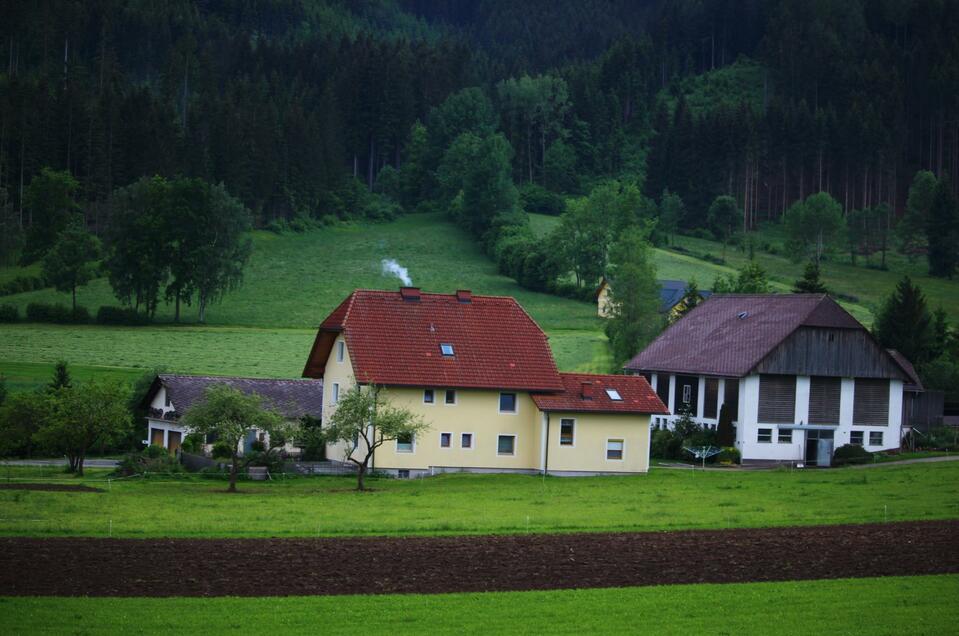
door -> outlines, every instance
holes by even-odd
[[[169,431],[168,436],[168,448],[171,453],[175,453],[179,449],[181,445],[181,441],[182,433],[178,431]]]
[[[822,439],[818,441],[817,450],[817,467],[827,467],[831,466],[831,460],[833,452],[833,439]]]
[[[156,446],[164,446],[164,431],[160,429],[151,428],[150,444]]]
[[[807,466],[813,466],[817,465],[818,455],[818,444],[819,440],[814,431],[806,431],[806,443],[804,460]]]

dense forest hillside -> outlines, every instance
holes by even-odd
[[[561,194],[576,193],[602,177],[637,178],[651,197],[668,188],[686,201],[685,226],[703,226],[706,207],[716,194],[732,193],[744,210],[746,225],[781,215],[792,202],[822,188],[850,210],[886,202],[901,210],[912,175],[922,168],[959,180],[959,3],[874,0],[810,3],[797,0],[716,1],[699,3],[603,1],[547,2],[388,0],[362,1],[278,0],[138,3],[119,0],[69,2],[49,1],[3,3],[0,26],[5,64],[0,65],[0,185],[18,225],[32,222],[22,192],[43,166],[69,171],[77,180],[91,226],[103,222],[109,193],[145,175],[189,175],[220,183],[252,209],[260,225],[276,218],[355,214],[367,208],[351,177],[372,188],[384,166],[400,167],[410,155],[411,127],[458,89],[476,85],[492,99],[494,121],[510,140],[516,182],[535,182]],[[744,93],[693,106],[685,79],[733,67],[750,69]]]

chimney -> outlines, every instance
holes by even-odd
[[[404,286],[400,288],[400,293],[403,300],[410,302],[418,302],[421,296],[419,287],[412,287]]]
[[[582,381],[581,384],[581,395],[582,399],[587,400],[593,400],[593,383],[588,381]]]
[[[456,295],[458,302],[462,303],[467,304],[471,303],[472,295],[470,290],[457,290]]]

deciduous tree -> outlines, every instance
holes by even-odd
[[[942,178],[937,184],[929,213],[927,228],[929,271],[932,276],[951,278],[959,264],[959,205],[950,188],[948,179]]]
[[[786,246],[794,259],[812,258],[818,265],[827,251],[843,240],[845,223],[842,212],[842,208],[828,193],[820,192],[809,196],[805,201],[794,203],[787,212],[784,218],[785,227],[789,237]]]
[[[616,363],[625,362],[642,349],[658,335],[664,325],[664,319],[659,313],[659,285],[656,279],[655,267],[650,258],[650,251],[647,239],[649,233],[647,228],[634,227],[625,231],[611,249],[609,276],[611,280],[609,306],[610,313],[605,328]]]
[[[82,218],[73,218],[58,236],[54,244],[44,256],[42,262],[43,274],[47,282],[53,285],[58,291],[71,293],[73,311],[76,312],[76,294],[77,288],[86,284],[97,275],[96,261],[100,253],[100,241],[84,228]]]

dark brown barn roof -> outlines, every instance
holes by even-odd
[[[161,384],[166,389],[170,400],[178,415],[183,415],[193,404],[202,400],[204,392],[208,387],[218,384],[225,384],[247,394],[256,393],[264,398],[264,406],[272,408],[285,417],[295,419],[307,415],[319,418],[322,413],[323,380],[277,379],[262,379],[231,377],[165,374],[159,374],[155,380],[143,402],[144,406],[149,406]]]
[[[860,329],[865,328],[826,294],[723,294],[712,296],[666,330],[643,351],[626,364],[625,369],[636,371],[656,371],[736,377],[745,376],[771,351],[800,326]]]
[[[922,383],[912,363],[901,353],[894,349],[887,349],[888,352],[903,370],[909,378],[909,382],[905,383],[904,389],[908,391],[921,392],[925,390]]]

